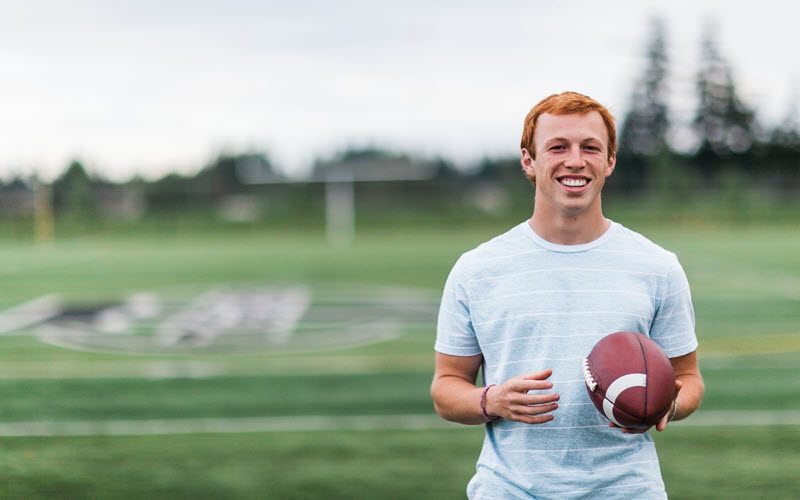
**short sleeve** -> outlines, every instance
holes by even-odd
[[[470,356],[482,353],[481,352],[471,320],[466,284],[467,275],[464,271],[464,261],[462,256],[451,271],[446,282],[443,293],[438,316],[436,341],[434,346],[435,350],[444,354],[459,356]]]
[[[675,256],[672,265],[665,278],[665,282],[658,303],[650,333],[650,337],[659,344],[670,358],[681,356],[693,352],[698,346],[695,329],[695,319],[689,283],[684,271]]]

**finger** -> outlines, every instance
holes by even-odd
[[[526,393],[530,391],[540,391],[552,389],[553,383],[547,380],[535,379],[512,379],[509,383],[510,387],[519,392]]]
[[[552,388],[552,383],[546,382],[520,381],[506,382],[501,389],[502,398],[507,404],[532,405],[550,403],[560,399],[560,394],[549,392],[541,392]],[[540,385],[531,385],[533,384],[542,384]]]
[[[555,403],[551,403],[553,404],[530,406],[515,406],[511,408],[509,419],[530,424],[537,424],[547,422],[553,420],[554,416],[552,414],[559,406]]]
[[[546,423],[551,421],[555,418],[552,414],[548,414],[538,415],[534,416],[521,414],[522,415],[513,415],[507,420],[510,420],[522,423],[533,425]]]
[[[668,412],[656,425],[656,429],[658,432],[662,432],[666,427],[666,426],[669,421],[669,417],[671,413],[672,412]]]
[[[558,403],[554,402],[548,402],[550,403],[534,404],[535,405],[519,404],[510,406],[510,409],[513,413],[523,415],[537,415],[555,411],[558,407]]]
[[[535,394],[530,394],[526,393],[524,394],[520,394],[513,402],[517,404],[528,406],[533,406],[554,403],[560,399],[560,395],[556,393],[547,393],[543,394],[539,393]]]
[[[609,427],[616,428],[620,429],[622,433],[627,434],[641,434],[646,432],[650,428],[644,429],[637,429],[631,428],[621,427],[617,425],[612,422],[609,422]]]
[[[531,372],[519,375],[515,378],[519,379],[528,380],[544,380],[548,378],[552,375],[552,369],[546,369],[541,371]]]
[[[679,380],[676,379],[675,384],[675,392],[674,399],[677,399],[678,395],[681,390],[683,386],[683,382]]]
[[[623,427],[622,432],[626,434],[641,434],[645,433],[650,429],[640,429],[624,428]]]
[[[505,414],[507,414],[518,416],[525,416],[527,417],[541,415],[555,411],[559,408],[559,404],[555,401],[537,404],[528,404],[510,403],[505,408]]]

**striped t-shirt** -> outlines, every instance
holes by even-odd
[[[524,373],[552,368],[553,392],[560,394],[559,408],[553,412],[554,420],[544,424],[532,425],[502,420],[486,424],[486,433],[475,476],[467,486],[470,499],[559,498],[666,498],[654,443],[648,434],[625,434],[608,426],[608,421],[595,409],[586,391],[580,363],[599,339],[616,331],[635,331],[652,337],[671,358],[687,354],[697,348],[690,291],[686,276],[675,255],[614,221],[600,238],[587,244],[566,246],[551,243],[538,236],[526,222],[462,255],[448,276],[440,308],[435,349],[441,353],[458,356],[484,355],[484,384],[497,384]]]

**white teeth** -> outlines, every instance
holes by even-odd
[[[570,187],[579,187],[583,186],[587,184],[587,180],[585,179],[562,179],[561,182],[563,184]]]

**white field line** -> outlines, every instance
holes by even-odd
[[[0,437],[41,436],[113,436],[191,434],[209,434],[273,432],[348,431],[453,429],[464,427],[448,422],[433,414],[412,415],[303,416],[236,418],[215,418],[55,422],[24,422],[0,423]],[[722,410],[716,411],[699,412],[688,419],[674,424],[680,427],[707,426],[757,426],[800,425],[800,410],[751,411],[745,410]]]
[[[48,320],[60,313],[62,309],[60,297],[56,294],[52,294],[42,296],[6,310],[0,311],[0,334],[14,333],[18,330],[26,328]]]
[[[296,416],[274,417],[235,418],[162,419],[158,420],[100,421],[54,422],[26,422],[0,423],[0,436],[70,436],[93,435],[141,435],[279,432],[332,431],[352,430],[356,431],[405,429],[414,430],[454,427],[458,425],[446,421],[435,415],[375,415],[343,416]]]
[[[701,410],[689,417],[687,420],[674,422],[681,426],[764,426],[787,425],[800,425],[800,410],[728,410],[706,411]]]

